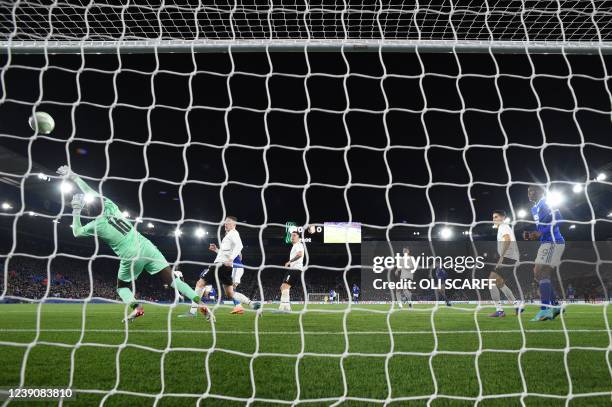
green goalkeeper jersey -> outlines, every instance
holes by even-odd
[[[111,247],[114,252],[122,259],[131,259],[139,256],[141,247],[149,241],[137,231],[135,229],[130,222],[126,220],[122,213],[114,202],[107,198],[102,198],[104,207],[102,214],[92,221],[84,225],[81,225],[80,216],[74,214],[72,226],[74,237],[92,236],[96,236]],[[83,192],[100,198],[99,194],[78,177],[76,177],[75,182]]]

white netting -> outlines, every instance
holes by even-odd
[[[64,248],[66,214],[53,212],[53,203],[37,207],[28,198],[40,171],[49,174],[50,165],[101,159],[84,178],[116,200],[130,195],[132,216],[142,217],[142,230],[158,238],[179,228],[216,227],[224,216],[241,210],[235,201],[247,201],[259,211],[255,216],[245,209],[238,229],[250,238],[260,263],[247,261],[246,272],[253,273],[254,294],[268,299],[265,270],[281,265],[267,247],[289,219],[306,224],[340,220],[362,221],[365,237],[407,240],[411,237],[435,239],[441,226],[464,228],[468,240],[487,235],[491,205],[501,202],[486,198],[494,189],[515,220],[519,217],[518,193],[535,180],[566,189],[578,182],[584,189],[581,215],[567,215],[589,241],[606,240],[609,221],[607,204],[610,182],[596,175],[610,171],[610,61],[602,52],[612,38],[612,11],[609,1],[445,2],[269,2],[264,7],[255,2],[71,2],[0,1],[0,37],[8,47],[1,71],[3,115],[24,124],[32,110],[49,110],[59,126],[51,136],[34,135],[15,124],[7,124],[0,137],[9,149],[20,148],[24,162],[7,150],[1,172],[3,185],[17,190],[2,216],[7,237],[2,298],[36,302],[35,336],[29,341],[1,340],[0,346],[26,349],[19,361],[19,386],[27,386],[28,355],[39,345],[70,349],[69,387],[73,387],[76,371],[75,353],[84,346],[114,349],[116,376],[110,390],[72,388],[76,393],[104,395],[102,404],[115,395],[141,396],[159,402],[166,396],[195,397],[201,405],[217,400],[293,404],[308,401],[335,405],[350,400],[384,404],[414,400],[463,400],[476,403],[487,399],[540,397],[570,401],[585,397],[610,396],[610,389],[574,392],[572,386],[576,373],[570,369],[568,358],[572,351],[605,352],[605,382],[612,376],[610,361],[611,340],[604,270],[609,259],[598,252],[593,275],[606,305],[592,304],[593,309],[601,310],[601,332],[608,337],[604,346],[572,345],[569,334],[581,331],[567,326],[564,315],[560,316],[564,343],[555,349],[529,344],[526,336],[537,331],[520,323],[514,331],[522,335],[519,349],[488,348],[483,337],[496,331],[480,327],[482,307],[455,307],[459,313],[473,315],[478,347],[473,352],[439,349],[440,337],[450,332],[438,327],[440,306],[415,311],[428,314],[431,330],[398,330],[393,321],[397,308],[379,309],[351,304],[344,308],[300,309],[296,333],[261,330],[257,317],[252,327],[253,352],[228,349],[219,337],[233,333],[218,325],[212,328],[212,345],[206,348],[173,346],[174,306],[167,307],[167,345],[162,348],[130,343],[127,326],[116,331],[126,334],[120,345],[88,342],[88,303],[106,296],[96,292],[95,260],[110,257],[97,241],[93,257],[71,253]],[[49,282],[40,297],[11,292],[8,262],[17,257],[43,260],[47,278],[52,279],[52,264],[58,256],[87,263],[88,287],[74,344],[40,339],[48,329],[42,326],[43,300],[52,298],[53,289]],[[224,58],[190,52],[186,58],[158,53],[154,46],[142,56],[120,54],[118,41],[152,40],[189,40],[291,40],[304,48],[287,70],[282,58],[263,48],[252,60],[230,51]],[[436,61],[423,53],[392,55],[381,52],[386,41],[435,41],[450,46],[470,41],[517,42],[528,51],[512,58],[487,51],[471,58],[453,51]],[[522,362],[528,352],[562,353],[568,391],[560,395],[529,389]],[[176,351],[205,353],[206,389],[186,393],[166,392],[166,359]],[[134,348],[160,354],[161,391],[138,391],[122,389],[122,351]],[[301,362],[311,356],[339,361],[343,393],[333,397],[302,398]],[[296,382],[297,395],[291,400],[258,396],[255,366],[259,358],[295,358],[295,369],[286,375]],[[474,396],[458,396],[440,391],[436,356],[473,356],[478,390]],[[516,355],[522,386],[519,392],[486,394],[478,359],[491,353]],[[244,397],[217,393],[211,380],[215,352],[247,358],[252,395]],[[434,390],[427,394],[396,396],[392,383],[390,363],[399,356],[427,358]],[[351,357],[384,358],[385,397],[354,396],[348,380]],[[351,321],[355,313],[381,316],[387,329],[365,333],[388,335],[389,347],[386,353],[355,351],[350,345]],[[314,352],[306,346],[306,336],[320,334],[308,324],[311,314],[341,315],[342,352]],[[349,245],[341,246],[340,264],[320,258],[308,247],[308,267],[340,275],[341,297],[351,299],[350,275],[361,268]],[[52,227],[52,254],[40,255],[20,249],[21,239],[26,239],[30,211],[38,222],[60,221]],[[306,48],[312,40],[328,40],[336,46],[346,40],[379,40],[380,52],[363,56],[344,52],[312,55]],[[300,336],[298,353],[261,351],[263,337],[276,334]],[[172,235],[172,263],[199,267],[210,261],[185,252],[178,235]],[[399,346],[398,337],[432,333],[432,351],[408,351]],[[48,53],[48,41],[61,48],[63,41],[75,41],[80,54],[64,60]],[[308,270],[302,277],[304,299],[328,296],[329,287],[308,280]],[[97,60],[88,54],[88,41],[109,41],[117,52]],[[529,42],[553,43],[561,53],[547,60],[529,52]],[[572,57],[562,51],[567,42],[586,43],[596,55]],[[149,211],[153,201],[175,193],[173,213]],[[29,43],[45,57],[23,57],[11,52]],[[299,164],[302,178],[278,176],[290,172],[286,163]],[[194,207],[220,201],[214,216]],[[87,92],[98,79],[107,93],[94,96]],[[221,173],[193,162],[219,160]],[[277,187],[298,191],[291,196],[270,196]],[[286,130],[299,131],[302,140],[283,140]],[[575,155],[547,157],[555,149],[569,149]],[[232,164],[236,159],[250,163],[238,174]],[[184,171],[168,176],[163,166],[181,167]],[[465,170],[466,177],[457,179],[439,169],[446,167],[451,174]],[[153,184],[165,194],[152,195],[147,186]],[[167,122],[182,123],[175,136]],[[582,168],[577,175],[559,162]],[[245,156],[230,156],[237,149],[246,151]],[[496,160],[502,170],[491,177]],[[255,179],[243,175],[252,168]],[[163,155],[147,155],[159,148]],[[461,189],[459,198],[449,188]],[[448,188],[441,197],[436,188]]]
[[[189,40],[194,39],[228,40],[235,39],[329,39],[442,40],[573,41],[609,41],[612,35],[610,5],[605,1],[423,1],[401,2],[357,1],[272,1],[264,3],[255,1],[131,1],[117,2],[95,1],[88,2],[74,1],[51,2],[26,0],[16,2],[4,1],[0,2],[4,17],[0,29],[3,36],[12,35],[15,40],[34,40],[55,39],[60,40],[175,39]]]

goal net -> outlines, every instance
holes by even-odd
[[[447,403],[536,404],[581,402],[606,405],[612,395],[612,378],[609,291],[612,286],[612,190],[611,93],[612,5],[606,1],[301,1],[0,0],[0,351],[5,369],[0,375],[0,404],[14,401],[13,389],[69,389],[71,393],[53,398],[82,405],[339,404]],[[245,271],[236,290],[264,305],[261,311],[230,316],[231,299],[219,291],[209,303],[218,320],[211,325],[199,317],[178,317],[190,309],[155,277],[143,271],[133,288],[146,313],[131,324],[119,323],[128,310],[116,293],[118,257],[100,238],[76,239],[71,230],[71,200],[77,186],[54,172],[66,164],[95,190],[117,203],[125,219],[155,246],[192,287],[215,258],[208,245],[222,242],[226,216],[237,216]],[[371,290],[372,265],[361,262],[367,242],[400,253],[406,248],[427,250],[437,241],[469,249],[498,238],[492,211],[503,209],[517,239],[536,229],[528,187],[539,186],[566,243],[565,254],[544,278],[532,272],[538,255],[552,262],[553,252],[539,253],[539,242],[521,251],[516,268],[501,273],[516,302],[492,289],[442,289],[434,284],[447,280],[488,279],[490,274],[414,267],[415,289]],[[270,313],[277,307],[292,247],[288,225],[299,229],[304,247],[304,271],[290,276],[292,313]],[[325,223],[350,224],[362,243],[325,243]],[[55,130],[45,135],[29,128],[28,117],[46,111],[55,120]],[[346,303],[333,307],[321,306],[332,287]],[[540,311],[564,310],[551,320],[530,322]],[[496,249],[480,251],[489,267],[495,267]],[[552,290],[559,302],[539,309]],[[402,270],[384,269],[399,278]],[[95,219],[84,210],[83,222]]]

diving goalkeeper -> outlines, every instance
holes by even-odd
[[[200,305],[199,310],[205,315],[207,320],[211,321],[212,314],[193,289],[180,279],[175,277],[169,264],[154,244],[134,229],[132,225],[126,220],[116,204],[109,199],[100,195],[75,174],[71,172],[69,166],[60,166],[57,173],[74,181],[84,194],[75,194],[72,199],[73,217],[72,228],[74,237],[96,236],[109,245],[120,259],[120,265],[117,278],[117,292],[122,301],[130,306],[131,312],[122,322],[131,322],[144,314],[143,308],[140,303],[136,300],[131,288],[133,283],[143,270],[152,275],[159,273],[164,283],[176,289],[183,295]],[[94,220],[81,226],[80,214],[85,204],[85,193],[94,197],[102,206],[100,213]]]

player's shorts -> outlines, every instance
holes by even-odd
[[[536,257],[535,264],[544,265],[555,267],[560,264],[561,258],[565,248],[565,244],[559,244],[547,242],[548,243],[542,243],[538,250],[537,256]]]
[[[359,298],[359,294],[355,294],[354,292],[353,297],[355,299]]]
[[[243,276],[244,272],[244,268],[240,267],[242,268],[233,268],[232,271],[232,280],[234,285],[239,285],[241,281],[241,277]]]
[[[400,279],[405,280],[413,280],[414,274],[414,273],[407,272],[404,272],[400,273]]]
[[[504,257],[501,264],[499,268],[495,269],[496,265],[490,265],[490,271],[499,274],[506,273],[513,273],[516,265],[518,261],[514,259]]]
[[[216,281],[220,282],[223,286],[230,286],[233,284],[232,277],[232,268],[221,264],[205,269],[201,274],[199,278],[205,281],[207,285],[212,285],[219,289],[215,283]]]
[[[293,269],[293,268],[286,272],[284,279],[283,278],[283,283],[290,285],[288,286],[292,286],[297,285],[301,278],[301,270],[299,269]]]
[[[152,276],[170,265],[154,244],[147,240],[146,241],[141,242],[139,257],[128,260],[121,260],[118,275],[118,279],[125,282],[130,282],[137,279],[140,274],[144,270]]]

